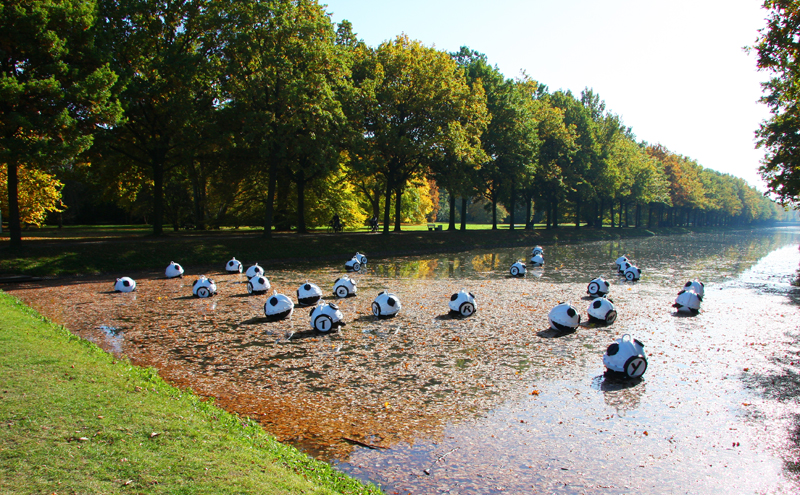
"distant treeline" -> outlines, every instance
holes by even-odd
[[[441,208],[452,228],[467,220],[469,204],[486,204],[487,220],[530,227],[535,220],[548,225],[713,225],[746,224],[776,219],[783,210],[741,179],[704,168],[692,159],[660,146],[641,142],[591,89],[578,95],[550,88],[528,77],[506,79],[485,55],[465,47],[456,53],[443,52],[401,35],[372,48],[359,40],[348,20],[336,25],[317,2],[308,0],[80,1],[9,1],[0,12],[0,48],[4,96],[0,150],[5,176],[4,213],[14,219],[14,196],[22,222],[41,223],[48,211],[65,223],[148,222],[158,235],[165,225],[202,229],[242,224],[301,231],[326,224],[335,213],[349,226],[363,225],[368,218],[378,217],[386,233],[404,222],[433,220]],[[57,88],[47,97],[40,94],[43,79]],[[29,117],[53,113],[51,120]]]

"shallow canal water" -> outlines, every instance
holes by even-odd
[[[247,296],[243,276],[207,271],[218,283],[219,295],[207,300],[191,298],[191,284],[201,272],[187,267],[188,278],[166,281],[161,272],[136,274],[137,293],[112,293],[113,280],[75,279],[5,288],[55,320],[110,351],[126,355],[136,363],[156,366],[164,378],[218,400],[219,405],[259,420],[268,431],[355,476],[380,484],[387,493],[784,493],[800,491],[800,290],[789,285],[800,263],[800,228],[624,240],[567,246],[545,246],[545,267],[517,280],[507,276],[512,262],[529,256],[530,248],[369,261],[367,272],[357,274],[358,296],[338,301],[348,323],[341,332],[323,336],[310,331],[307,309],[297,309],[288,321],[269,323],[263,316],[264,296]],[[588,281],[598,275],[608,279],[619,318],[609,328],[584,324],[575,332],[560,334],[548,329],[547,312],[560,301],[570,301],[586,317]],[[602,356],[608,344],[626,332],[644,342],[649,364],[643,379],[632,383],[604,378]],[[307,279],[316,282],[331,300],[333,280],[343,272],[343,266],[271,267],[266,274],[275,289],[293,297],[295,289]],[[678,316],[671,306],[685,281],[696,278],[706,282],[701,314],[691,317]],[[370,303],[384,287],[399,295],[404,308],[395,319],[377,320],[370,314]],[[463,286],[475,294],[479,311],[468,319],[448,316],[448,297]],[[644,271],[640,282],[626,282],[615,274],[613,261],[624,253]]]

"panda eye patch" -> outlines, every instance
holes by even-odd
[[[597,300],[593,303],[593,308],[597,309],[600,308],[601,304],[602,304],[601,301]]]
[[[306,284],[303,286],[304,290],[306,290],[307,291],[311,289],[310,284]]]
[[[387,300],[387,304],[392,307],[394,307],[396,303],[396,302],[394,298],[390,298]]]
[[[568,316],[570,317],[574,317],[576,314],[575,310],[573,308],[569,308],[567,311]]]
[[[271,297],[273,298],[270,298],[269,302],[271,306],[276,306],[278,302],[278,301],[276,297]]]
[[[453,294],[450,299],[451,301],[455,301],[457,299],[458,295],[459,294]]]
[[[619,345],[616,343],[612,343],[607,349],[607,355],[612,356],[618,353],[619,349]]]

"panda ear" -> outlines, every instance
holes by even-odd
[[[686,287],[690,287],[692,283],[691,281],[687,281],[685,285],[683,286]]]

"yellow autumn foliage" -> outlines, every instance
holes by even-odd
[[[61,201],[63,184],[53,176],[35,168],[30,169],[20,165],[18,171],[18,197],[20,212],[20,223],[40,226],[44,223],[47,213],[63,211],[64,206]],[[8,218],[9,212],[7,167],[4,163],[0,168],[0,206],[4,218]]]

